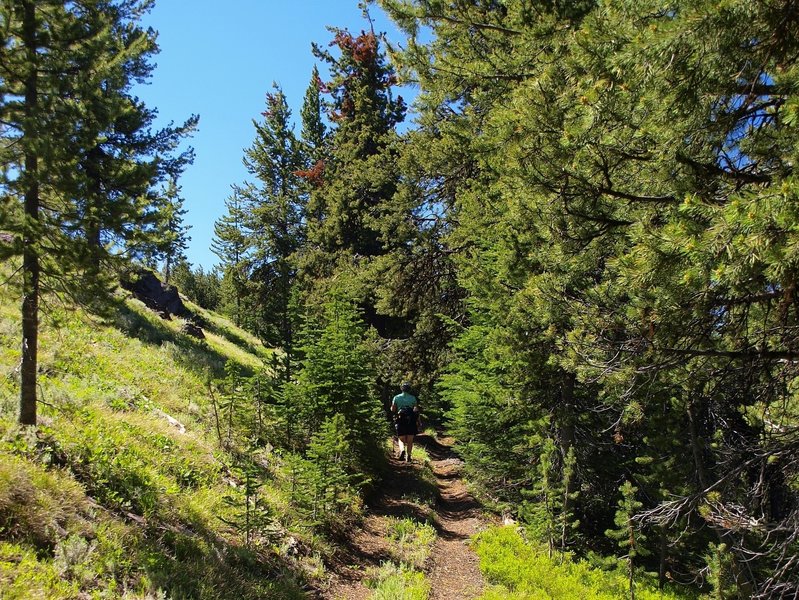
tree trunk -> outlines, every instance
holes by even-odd
[[[738,591],[739,597],[748,597],[739,591],[746,587],[757,588],[754,576],[747,572],[748,563],[735,549],[735,541],[730,539],[730,533],[717,525],[710,525],[720,543],[727,544],[731,549],[732,566],[731,566]],[[686,409],[689,420],[689,428],[691,439],[691,444],[700,490],[708,490],[709,483],[706,470],[704,465],[703,450],[700,439],[699,426],[697,422],[696,406],[691,401]]]
[[[37,371],[38,325],[40,267],[36,246],[39,211],[38,159],[36,144],[30,142],[26,143],[24,179],[25,183],[24,208],[26,222],[23,240],[22,360],[21,365],[20,408],[19,422],[23,425],[37,425]],[[34,1],[30,0],[22,3],[23,15],[23,42],[27,50],[28,72],[25,84],[25,97],[24,101],[25,121],[23,137],[36,140],[38,133],[38,128],[35,122],[38,102],[37,78],[36,13]]]
[[[170,253],[168,252],[165,258],[164,272],[165,282],[167,284],[169,284],[171,275],[172,267],[172,262]]]
[[[87,154],[85,165],[86,173],[89,179],[89,188],[86,200],[86,206],[84,218],[85,222],[85,232],[89,253],[89,272],[91,277],[95,278],[99,275],[100,269],[102,244],[101,240],[100,205],[103,194],[101,180],[103,153],[98,146],[91,149]]]

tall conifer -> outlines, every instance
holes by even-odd
[[[248,296],[249,280],[252,263],[252,251],[253,241],[249,230],[246,225],[247,215],[243,207],[239,193],[235,191],[225,202],[227,212],[214,223],[214,236],[211,249],[221,259],[223,310],[232,315],[237,326],[244,325],[244,307]]]
[[[260,336],[269,343],[279,345],[285,350],[287,359],[292,353],[294,329],[290,305],[296,270],[291,259],[305,239],[305,201],[297,173],[304,165],[301,145],[292,131],[291,114],[285,96],[277,84],[273,91],[267,94],[263,121],[254,122],[256,137],[251,147],[245,150],[244,164],[253,180],[235,188],[242,201],[242,209],[252,247],[253,264],[250,277],[254,286],[257,327]]]
[[[325,154],[324,173],[321,183],[313,189],[309,202],[309,235],[320,251],[306,253],[306,270],[317,276],[329,276],[338,260],[350,261],[384,254],[387,241],[381,234],[380,219],[396,190],[397,174],[390,146],[395,127],[404,117],[405,105],[401,98],[394,98],[391,90],[397,80],[380,49],[378,37],[373,33],[352,34],[345,30],[331,28],[334,38],[332,45],[340,51],[337,56],[314,44],[314,54],[328,65],[330,80],[324,84],[330,99],[323,105],[332,127],[329,137],[330,151]],[[308,114],[307,135],[318,137],[319,127],[314,124],[313,107]]]
[[[16,239],[11,252],[22,257],[23,294],[20,423],[35,424],[39,299],[43,289],[80,295],[93,286],[102,291],[104,278],[99,264],[120,254],[135,253],[155,212],[153,191],[169,174],[176,176],[191,158],[190,152],[174,156],[177,145],[195,123],[194,117],[180,127],[151,131],[154,114],[129,93],[132,83],[147,80],[152,70],[151,57],[157,50],[154,32],[140,28],[137,21],[153,5],[151,1],[80,0],[75,2],[17,0],[0,5],[0,17],[6,36],[0,55],[1,116],[3,121],[3,186],[7,192],[4,227]]]

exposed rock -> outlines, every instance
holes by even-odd
[[[151,271],[144,269],[133,270],[128,276],[122,278],[120,283],[123,288],[129,291],[139,300],[165,320],[171,320],[173,315],[187,320],[181,327],[181,331],[186,334],[199,339],[206,339],[202,330],[203,320],[187,308],[183,303],[175,286],[161,282],[159,278]]]
[[[184,305],[175,286],[161,282],[153,272],[145,269],[139,269],[132,272],[129,277],[123,277],[120,283],[123,288],[133,293],[133,295],[151,309],[159,313],[162,317],[167,318],[171,315],[188,318],[193,315]]]
[[[181,433],[185,433],[186,429],[184,425],[176,419],[170,415],[159,409],[153,409],[153,412],[157,415],[167,420],[169,424],[177,429]]]
[[[183,333],[199,339],[205,339],[204,333],[201,327],[195,323],[191,321],[185,321],[181,327],[181,332]]]

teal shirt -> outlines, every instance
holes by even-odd
[[[406,392],[402,392],[393,398],[392,404],[396,406],[398,410],[405,407],[413,407],[417,405],[417,398],[411,394]]]

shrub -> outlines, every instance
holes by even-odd
[[[528,599],[547,598],[555,600],[615,600],[626,597],[628,593],[628,579],[623,571],[603,571],[589,566],[586,562],[573,560],[566,556],[559,558],[549,559],[545,548],[534,546],[524,541],[515,528],[507,527],[491,528],[475,537],[474,544],[481,563],[481,569],[488,583],[494,585],[484,593],[480,600],[494,600],[500,598]],[[674,591],[656,589],[654,583],[641,576],[636,591],[637,600],[676,600],[693,597],[688,594],[681,595]]]

